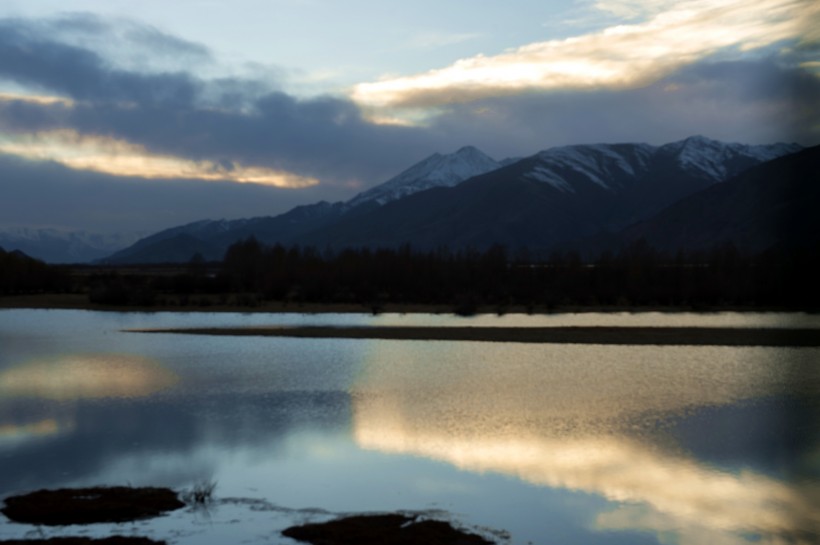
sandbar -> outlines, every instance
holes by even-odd
[[[408,326],[265,326],[259,327],[226,327],[154,329],[130,329],[125,331],[141,333],[153,333],[223,336],[371,339],[418,341],[459,341],[576,344],[630,345],[756,346],[776,346],[815,347],[820,346],[820,329],[682,327],[492,327],[464,326],[442,327]]]

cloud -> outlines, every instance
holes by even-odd
[[[145,71],[162,71],[170,68],[178,70],[193,63],[200,66],[214,61],[210,50],[201,44],[188,41],[164,32],[150,25],[122,18],[114,19],[103,18],[90,13],[67,13],[52,18],[35,20],[11,19],[4,20],[3,28],[25,29],[32,36],[96,52],[109,63],[121,69]]]
[[[603,90],[580,92],[545,92],[490,98],[467,104],[453,104],[432,122],[432,128],[454,141],[470,142],[497,155],[526,155],[556,145],[605,142],[642,142],[662,144],[699,133],[719,140],[761,144],[779,141],[793,141],[808,145],[820,143],[820,80],[806,69],[783,64],[779,56],[754,60],[695,63],[646,87],[613,91]]]
[[[349,193],[349,188],[319,185],[296,190],[260,184],[242,184],[229,182],[174,179],[152,179],[124,176],[113,176],[98,172],[76,170],[52,161],[27,160],[14,155],[0,153],[0,225],[42,227],[72,230],[76,229],[104,233],[148,233],[204,219],[237,218],[276,215],[301,204],[323,200],[341,200]]]
[[[249,167],[230,161],[217,162],[208,160],[194,161],[168,155],[151,153],[145,147],[114,138],[79,134],[74,130],[63,129],[54,131],[27,134],[20,138],[0,138],[0,152],[11,154],[30,159],[54,161],[74,169],[98,172],[118,176],[128,176],[155,179],[182,179],[219,180],[243,183],[254,183],[286,188],[299,188],[317,185],[319,180],[261,167]]]
[[[33,29],[22,27],[3,21],[0,25],[0,77],[25,85],[46,89],[77,100],[113,100],[138,103],[159,102],[190,103],[195,96],[196,84],[195,79],[184,73],[143,74],[109,67],[100,55],[88,49],[57,42],[35,35]]]
[[[48,20],[0,19],[0,145],[3,193],[28,204],[29,221],[22,214],[26,207],[0,206],[0,216],[6,224],[52,223],[84,227],[121,225],[123,229],[154,229],[209,217],[242,217],[279,213],[297,204],[350,199],[355,191],[382,182],[434,152],[447,152],[472,143],[497,158],[528,155],[551,146],[603,141],[664,143],[695,134],[756,144],[788,139],[807,144],[820,143],[817,71],[812,66],[817,47],[805,40],[783,53],[769,49],[756,49],[755,58],[712,57],[683,62],[705,46],[684,32],[696,28],[695,19],[713,15],[717,22],[702,22],[716,33],[720,22],[728,41],[743,27],[747,36],[761,34],[760,43],[791,34],[790,3],[762,0],[762,6],[776,6],[766,27],[754,19],[756,4],[734,24],[730,1],[683,3],[665,11],[661,0],[645,5],[650,21],[521,48],[495,57],[476,57],[474,64],[490,71],[505,58],[539,60],[547,49],[556,53],[549,59],[595,63],[614,72],[653,74],[657,79],[642,85],[593,85],[582,90],[565,83],[545,87],[520,64],[534,85],[498,91],[491,76],[466,92],[458,85],[432,90],[408,89],[408,104],[435,104],[434,110],[366,107],[345,96],[298,97],[279,89],[275,74],[249,77],[218,73],[211,51],[138,22],[77,14]],[[58,197],[77,209],[44,202],[44,195]],[[665,55],[676,37],[682,51]],[[695,6],[684,18],[680,6]],[[253,182],[240,189],[234,182]],[[706,32],[703,41],[718,40]]]
[[[203,78],[192,75],[195,63],[168,72],[125,69],[80,44],[110,35],[142,49],[144,57],[164,51],[189,54],[182,59],[210,62],[208,50],[138,23],[78,15],[47,21],[0,20],[0,77],[40,89],[37,98],[0,97],[0,130],[36,143],[36,133],[71,131],[95,141],[113,141],[141,150],[140,155],[172,158],[181,164],[204,164],[207,168],[187,168],[185,176],[215,172],[208,165],[232,164],[317,180],[326,186],[365,186],[382,181],[426,155],[472,143],[495,155],[533,153],[553,142],[563,144],[597,141],[667,141],[697,133],[738,140],[751,133],[756,140],[784,132],[780,111],[787,109],[786,98],[766,102],[749,94],[759,87],[772,87],[787,70],[771,68],[783,58],[739,62],[735,75],[742,72],[750,90],[744,91],[720,74],[697,73],[709,64],[703,60],[670,70],[714,42],[740,44],[738,36],[759,36],[762,43],[790,34],[795,24],[786,17],[799,2],[787,4],[779,0],[764,0],[738,16],[733,2],[687,2],[655,15],[646,23],[612,27],[599,33],[528,46],[499,57],[482,57],[488,74],[507,57],[537,61],[546,50],[555,51],[548,66],[581,67],[598,63],[605,81],[621,69],[625,81],[649,73],[660,79],[643,86],[591,86],[579,94],[566,74],[550,81],[556,86],[541,88],[539,83],[514,91],[520,80],[496,97],[491,76],[466,91],[457,85],[430,92],[410,89],[407,98],[451,102],[423,124],[412,125],[403,111],[369,110],[347,98],[335,96],[299,98],[272,87],[269,81],[237,77]],[[643,5],[653,13],[668,5],[661,0]],[[768,10],[765,25],[755,18],[761,5]],[[528,78],[537,80],[538,72],[528,73],[525,62],[519,66]],[[755,69],[773,77],[753,81]],[[716,117],[711,112],[715,100],[723,105]],[[814,138],[807,129],[796,127],[793,132]],[[113,165],[100,170],[115,172]]]
[[[622,89],[646,85],[670,74],[681,67],[726,50],[743,52],[764,47],[787,40],[799,40],[803,31],[817,21],[820,8],[807,0],[762,0],[751,4],[737,0],[689,0],[654,14],[645,22],[610,27],[598,32],[557,40],[534,43],[494,56],[480,55],[460,60],[450,66],[416,75],[356,85],[351,95],[357,103],[372,107],[427,107],[466,102],[530,91]],[[602,2],[600,6],[625,16],[639,15],[635,2]]]
[[[631,20],[657,15],[659,13],[675,8],[676,0],[598,0],[593,2],[594,9],[605,14],[614,16],[620,19]]]
[[[432,153],[437,148],[428,135],[416,129],[374,125],[363,118],[358,107],[347,98],[324,96],[301,100],[272,87],[268,80],[233,77],[202,78],[192,75],[195,64],[169,71],[127,69],[83,45],[108,36],[128,37],[128,43],[143,46],[143,57],[165,51],[190,53],[189,57],[208,62],[207,51],[133,22],[110,21],[77,16],[45,22],[11,19],[0,21],[0,77],[30,91],[28,98],[20,93],[0,96],[0,129],[14,135],[16,143],[40,144],[57,134],[77,133],[74,142],[94,142],[99,151],[118,149],[120,153],[97,158],[96,171],[137,175],[136,168],[123,168],[122,149],[128,146],[134,156],[150,157],[156,175],[165,178],[179,176],[157,165],[172,159],[181,176],[213,179],[212,173],[223,172],[225,180],[237,179],[226,174],[246,169],[241,181],[258,181],[276,172],[284,185],[305,186],[304,180],[319,180],[327,184],[359,184],[382,179],[421,155]],[[41,149],[24,153],[19,145],[5,150],[25,156],[64,160],[55,152],[43,155]],[[237,167],[230,171],[210,167],[229,163]],[[118,144],[101,146],[104,140]]]

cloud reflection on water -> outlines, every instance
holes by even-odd
[[[115,354],[73,354],[46,359],[37,359],[0,371],[0,447],[16,447],[48,437],[52,438],[76,432],[77,427],[76,416],[77,408],[66,403],[87,400],[140,398],[151,395],[173,386],[178,380],[176,374],[150,359],[133,355]]]
[[[354,433],[359,446],[383,452],[415,455],[446,462],[466,471],[503,473],[534,484],[597,494],[621,505],[609,513],[600,514],[594,524],[602,530],[627,529],[676,534],[678,543],[686,543],[697,534],[703,542],[747,543],[759,536],[766,542],[798,542],[820,538],[820,484],[815,481],[797,485],[748,468],[735,472],[721,470],[693,456],[663,424],[704,407],[728,405],[744,400],[808,392],[818,384],[817,350],[796,351],[715,347],[614,347],[555,345],[543,347],[540,357],[533,358],[532,348],[483,346],[470,352],[459,345],[460,355],[446,365],[439,365],[447,344],[377,343],[355,391]],[[797,377],[803,379],[801,391],[795,387]]]
[[[16,447],[28,441],[70,432],[75,429],[75,423],[72,419],[62,418],[49,418],[23,423],[17,423],[0,421],[0,449],[7,447]]]
[[[127,398],[147,396],[173,386],[178,380],[176,375],[153,360],[135,355],[115,354],[89,354],[85,355],[67,355],[48,360],[37,360],[3,370],[0,374],[0,395],[4,398],[27,397],[61,401],[108,398]]]

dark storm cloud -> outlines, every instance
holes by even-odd
[[[0,105],[0,131],[12,133],[20,133],[41,131],[59,128],[65,126],[72,109],[62,103],[41,104],[22,100],[1,100]]]
[[[799,61],[792,56],[782,59],[774,57],[751,61],[715,62],[705,62],[686,67],[666,80],[672,83],[688,86],[694,91],[705,87],[712,96],[725,100],[733,100],[739,103],[771,101],[791,101],[797,106],[818,102],[818,93],[820,82],[816,76],[805,70],[798,67]]]
[[[138,51],[155,56],[170,55],[188,60],[194,59],[199,62],[211,61],[211,52],[206,46],[176,37],[147,24],[121,19],[112,21],[90,13],[68,13],[52,18],[35,20],[5,19],[10,25],[30,32],[36,36],[47,37],[54,41],[75,45],[82,45],[92,50],[94,45],[104,45],[107,51],[125,49],[128,54]]]
[[[345,98],[327,97],[299,100],[256,80],[236,78],[204,80],[184,71],[162,72],[138,72],[117,67],[97,53],[77,45],[54,41],[42,24],[27,25],[19,20],[0,21],[0,77],[77,100],[73,108],[62,104],[5,104],[0,121],[7,130],[25,131],[63,128],[127,139],[158,153],[171,153],[185,158],[230,161],[280,168],[332,182],[356,179],[375,180],[393,173],[394,169],[438,148],[424,129],[374,125],[364,120],[357,106]],[[56,36],[88,27],[96,34],[104,33],[99,18],[52,21],[49,26],[63,29]],[[153,47],[190,48],[154,31],[136,28]]]
[[[42,130],[68,127],[84,133],[110,135],[138,143],[155,152],[199,160],[232,161],[278,168],[330,182],[358,179],[376,180],[393,173],[395,169],[436,150],[431,134],[422,129],[373,125],[364,120],[354,104],[346,100],[328,97],[301,101],[280,91],[265,95],[255,102],[249,112],[211,108],[173,102],[144,103],[136,107],[117,103],[80,103],[71,108],[56,104],[46,106],[17,104],[6,108],[5,122],[17,130],[27,130],[36,125]]]
[[[435,151],[447,153],[472,143],[497,158],[526,155],[552,146],[591,142],[647,142],[659,144],[698,134],[724,140],[757,143],[787,140],[809,145],[820,142],[817,126],[820,85],[816,76],[799,68],[797,60],[777,56],[745,62],[700,61],[646,87],[619,91],[534,92],[449,106],[445,112],[422,127],[371,124],[352,100],[330,96],[300,99],[275,88],[267,79],[236,78],[206,79],[195,74],[198,67],[213,62],[207,49],[134,22],[111,21],[91,16],[76,15],[43,22],[14,19],[0,20],[0,78],[73,101],[45,103],[7,99],[0,100],[0,132],[22,134],[59,129],[120,139],[141,145],[155,153],[211,162],[228,172],[237,164],[275,168],[320,179],[323,184],[309,189],[289,190],[229,183],[130,179],[69,170],[51,163],[0,161],[3,196],[0,213],[5,223],[53,223],[94,228],[116,223],[127,229],[159,228],[207,217],[235,217],[276,214],[298,204],[349,199],[358,189],[344,186],[353,179],[365,183],[359,190],[383,181]],[[125,45],[126,56],[110,59],[108,49],[91,47],[102,39]],[[160,69],[147,61],[160,58],[177,62]],[[24,211],[41,219],[25,221]],[[55,197],[45,203],[42,195]]]
[[[2,225],[18,225],[67,227],[103,232],[131,232],[154,231],[199,220],[275,215],[301,204],[327,199],[340,200],[347,195],[342,188],[308,188],[298,191],[254,184],[239,184],[227,182],[202,182],[194,180],[147,180],[139,178],[114,177],[99,173],[75,171],[53,162],[29,161],[0,153],[0,216]]]
[[[0,111],[0,122],[6,130],[24,131],[63,128],[126,139],[143,145],[153,152],[226,164],[241,163],[282,169],[329,183],[359,180],[369,184],[380,182],[434,151],[448,152],[470,142],[495,155],[513,155],[537,151],[551,145],[598,141],[648,141],[660,143],[698,133],[722,139],[762,142],[787,138],[811,144],[819,139],[805,116],[816,112],[817,78],[798,68],[781,66],[775,57],[743,62],[702,62],[688,67],[663,80],[643,88],[617,91],[535,92],[452,106],[425,128],[376,125],[367,121],[356,104],[342,97],[298,99],[259,80],[236,78],[205,80],[188,71],[142,72],[117,67],[90,49],[51,38],[71,35],[139,35],[138,43],[151,51],[187,52],[208,59],[207,50],[132,22],[110,22],[91,16],[76,16],[36,24],[18,20],[0,21],[0,75],[77,99],[75,106],[8,103]]]
[[[770,143],[776,141],[794,141],[806,145],[820,144],[820,80],[809,71],[783,63],[782,59],[769,58],[750,61],[720,62],[700,62],[643,88],[615,91],[531,93],[452,107],[436,121],[435,128],[454,141],[469,140],[479,147],[503,155],[530,153],[550,146],[597,142],[645,142],[660,144],[699,134],[722,140],[752,143]]]
[[[97,53],[81,47],[57,42],[36,33],[37,28],[24,28],[12,21],[0,21],[0,77],[25,85],[30,85],[79,100],[102,101],[125,101],[141,103],[161,102],[183,104],[191,103],[196,95],[197,83],[193,77],[184,73],[141,74],[113,68]]]

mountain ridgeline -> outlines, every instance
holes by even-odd
[[[140,239],[140,235],[108,234],[92,233],[80,230],[75,231],[58,229],[47,227],[2,227],[0,231],[0,246],[17,250],[48,263],[79,263],[90,262],[104,258],[126,246],[133,244]]]
[[[617,248],[643,237],[663,251],[696,250],[732,242],[742,251],[759,252],[776,246],[805,244],[816,223],[806,203],[817,202],[818,147],[804,150],[796,144],[750,145],[724,143],[699,136],[660,146],[641,144],[596,144],[552,148],[524,158],[496,161],[469,145],[450,155],[435,154],[380,185],[365,191],[346,202],[306,204],[279,216],[232,220],[205,220],[156,233],[103,260],[107,263],[120,264],[188,262],[196,254],[208,260],[221,260],[232,244],[253,237],[264,245],[311,246],[323,249],[364,248],[397,248],[408,243],[420,251],[439,248],[484,250],[498,244],[513,252],[526,250],[533,255],[546,255],[557,250],[573,250],[589,254]]]

